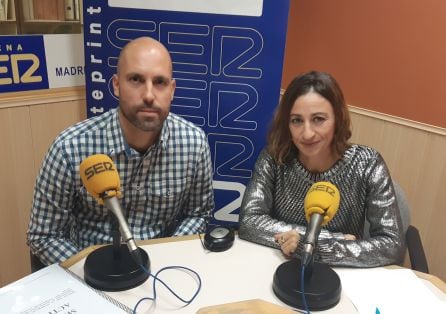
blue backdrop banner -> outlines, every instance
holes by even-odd
[[[279,99],[289,6],[289,0],[274,1],[270,0],[171,0],[167,1],[147,0],[112,0],[106,1],[84,0],[84,19],[85,73],[88,113],[90,117],[104,112],[119,105],[113,93],[111,78],[116,71],[117,58],[121,49],[129,40],[143,36],[150,36],[162,42],[172,55],[174,76],[177,86],[172,104],[172,111],[203,128],[208,136],[214,168],[214,182],[216,205],[213,219],[220,224],[235,224],[238,220],[239,209],[246,184],[251,177],[254,164],[260,151],[264,147],[267,128]]]

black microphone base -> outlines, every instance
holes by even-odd
[[[326,264],[314,262],[312,274],[311,278],[304,278],[304,291],[302,291],[301,282],[301,262],[297,259],[293,259],[282,264],[278,267],[274,275],[273,284],[273,291],[278,298],[286,304],[299,309],[305,309],[301,294],[304,294],[309,310],[325,310],[334,306],[339,302],[341,294],[341,284],[339,276]]]
[[[84,266],[84,279],[89,285],[97,289],[105,291],[120,291],[133,288],[141,284],[146,281],[150,274],[150,261],[147,253],[139,247],[138,250],[140,251],[144,267],[146,268],[147,272],[142,269],[141,266],[136,264],[131,255],[126,244],[122,244],[117,248],[111,245],[98,248],[87,256]]]

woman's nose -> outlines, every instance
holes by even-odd
[[[309,123],[305,123],[303,127],[303,131],[302,135],[304,140],[306,140],[311,139],[314,135],[315,133],[312,126]]]

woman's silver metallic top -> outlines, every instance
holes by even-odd
[[[279,248],[273,237],[277,233],[295,229],[301,236],[301,242],[295,255],[299,257],[307,224],[303,206],[305,195],[312,184],[319,181],[329,181],[338,187],[341,197],[340,207],[336,215],[321,231],[315,251],[315,260],[324,262],[334,266],[371,267],[402,263],[404,245],[400,215],[391,178],[385,162],[379,153],[371,148],[359,145],[352,145],[332,168],[322,173],[311,173],[296,159],[289,164],[279,166],[264,149],[260,154],[255,166],[254,174],[246,189],[241,207],[239,233],[240,238],[272,247]],[[367,218],[370,224],[370,237],[364,238],[364,223]],[[344,234],[353,234],[357,240],[344,240]]]

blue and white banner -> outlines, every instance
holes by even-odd
[[[177,86],[172,104],[172,111],[202,127],[208,136],[214,167],[214,183],[216,202],[214,218],[220,224],[235,224],[238,220],[238,212],[246,184],[251,177],[254,164],[260,151],[264,147],[266,134],[271,117],[279,99],[289,6],[289,0],[163,0],[90,0],[84,2],[84,30],[86,70],[87,110],[89,116],[97,115],[117,106],[118,101],[113,94],[111,78],[116,71],[117,58],[121,49],[129,41],[140,36],[150,36],[162,42],[172,55],[174,76]]]
[[[85,85],[84,59],[83,38],[82,34],[59,34],[57,35],[32,35],[0,36],[0,92],[12,92],[63,87],[81,86]]]

